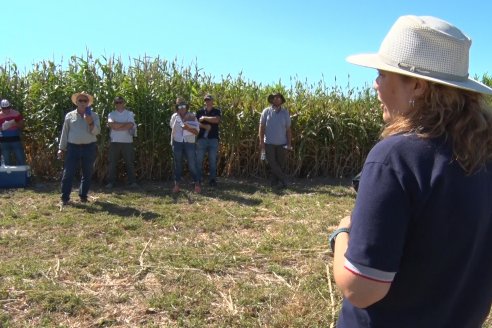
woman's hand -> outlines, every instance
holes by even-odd
[[[350,228],[351,226],[351,216],[345,216],[340,222],[338,226],[338,230],[340,228]]]

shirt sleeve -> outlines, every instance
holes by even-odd
[[[286,108],[286,128],[290,128],[291,126],[291,120],[290,113]]]
[[[18,113],[17,113],[18,115],[14,118],[15,122],[19,122],[23,120],[23,118],[22,114]]]
[[[373,154],[373,160],[365,163],[362,172],[356,202],[352,216],[352,224],[348,249],[345,256],[348,261],[356,266],[360,265],[364,267],[391,273],[398,271],[403,251],[406,233],[411,216],[411,208],[409,198],[405,191],[400,174],[390,163],[381,161]]]
[[[261,114],[260,119],[260,123],[261,125],[265,125],[266,123],[267,113],[267,109],[264,109]]]
[[[69,126],[70,118],[70,114],[68,114],[65,116],[64,123],[62,129],[59,145],[59,149],[65,151],[66,151],[67,147],[68,139]]]

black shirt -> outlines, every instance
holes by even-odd
[[[207,111],[205,107],[197,111],[196,116],[198,120],[203,116],[209,116],[213,117],[218,116],[220,119],[221,115],[221,110],[217,108],[213,107],[210,111]],[[219,123],[201,122],[201,124],[207,124],[211,125],[211,128],[208,132],[207,138],[212,139],[219,139]],[[201,127],[197,138],[199,139],[205,137],[204,134],[207,131]]]

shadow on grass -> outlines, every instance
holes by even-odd
[[[91,191],[104,193],[125,194],[128,192],[141,194],[144,198],[146,194],[156,196],[169,197],[174,205],[184,198],[190,204],[195,203],[199,197],[204,197],[213,198],[230,201],[249,206],[255,206],[263,203],[261,193],[271,193],[281,196],[293,193],[303,194],[307,194],[315,192],[324,192],[336,197],[346,197],[353,192],[347,188],[335,188],[338,186],[343,187],[347,187],[351,185],[352,180],[348,178],[344,179],[329,178],[325,177],[312,179],[291,179],[287,188],[283,189],[274,188],[270,187],[269,180],[257,177],[245,178],[233,178],[219,177],[217,187],[210,187],[205,182],[202,187],[202,192],[199,196],[193,192],[193,187],[191,183],[184,182],[182,185],[182,191],[175,194],[171,193],[172,185],[172,181],[158,182],[140,182],[140,187],[135,189],[119,188],[108,190],[94,182]],[[121,216],[138,216],[142,215],[146,220],[152,220],[155,214],[151,213],[144,213],[136,209],[129,207],[122,207],[109,203],[99,202],[101,209]],[[29,188],[36,192],[45,193],[55,192],[60,188],[58,183],[42,183],[37,183]],[[75,181],[74,186],[78,186]]]
[[[219,180],[218,185],[214,187],[211,187],[206,184],[202,185],[202,195],[205,197],[220,199],[225,201],[229,201],[248,206],[256,206],[262,203],[261,196],[254,196],[259,191],[265,191],[265,188],[258,184],[248,180],[233,179],[233,180],[224,178]]]
[[[156,213],[145,211],[141,211],[132,207],[125,206],[121,206],[113,203],[97,201],[94,201],[91,205],[86,207],[87,212],[91,213],[95,213],[97,211],[102,212],[100,211],[106,212],[110,214],[115,215],[122,217],[134,217],[141,218],[146,221],[156,220],[160,216]]]

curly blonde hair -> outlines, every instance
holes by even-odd
[[[488,161],[492,160],[492,111],[487,107],[484,96],[481,94],[439,84],[428,82],[426,89],[421,97],[414,99],[413,109],[387,125],[381,134],[382,138],[401,133],[415,133],[422,138],[433,138],[443,136],[452,140],[454,158],[467,174],[471,174],[483,167]]]

